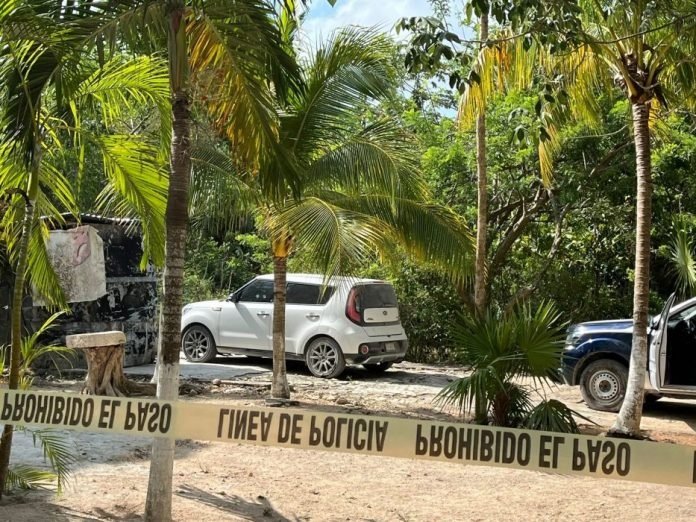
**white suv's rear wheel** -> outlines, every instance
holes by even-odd
[[[312,341],[308,346],[305,352],[305,359],[307,367],[314,376],[324,378],[334,378],[342,374],[345,368],[345,360],[339,345],[334,340],[327,337],[321,337]]]
[[[182,336],[182,348],[185,357],[188,361],[200,363],[209,362],[215,358],[217,354],[215,342],[211,334],[205,327],[198,325],[194,325],[185,330]]]

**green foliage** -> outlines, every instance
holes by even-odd
[[[272,272],[272,264],[269,241],[253,233],[233,235],[219,242],[214,239],[194,235],[190,237],[187,251],[184,287],[184,302],[224,298],[256,275]]]
[[[522,422],[521,427],[527,429],[565,433],[578,433],[579,429],[574,416],[577,414],[563,403],[555,399],[551,399],[542,401],[531,409],[526,415]]]
[[[71,472],[72,467],[76,460],[74,447],[69,443],[64,434],[57,430],[28,428],[20,425],[15,427],[15,432],[19,432],[32,437],[34,447],[39,447],[47,464],[50,469],[38,469],[32,466],[16,464],[9,468],[5,487],[6,491],[11,491],[15,489],[44,489],[55,486],[58,492],[62,490]],[[65,312],[58,312],[49,317],[33,334],[22,339],[21,352],[20,381],[20,388],[27,389],[32,385],[31,367],[38,359],[46,357],[52,360],[56,358],[68,359],[72,354],[72,350],[56,344],[42,344],[41,339],[48,330],[56,326],[55,321]],[[9,351],[9,346],[1,346],[0,351],[0,376],[3,372],[6,355]]]
[[[526,304],[517,307],[506,315],[490,311],[482,318],[460,316],[454,328],[454,336],[459,360],[471,366],[471,373],[447,385],[438,395],[437,400],[443,404],[455,406],[463,413],[475,407],[475,419],[480,422],[485,422],[490,412],[494,424],[506,426],[518,425],[531,407],[529,392],[514,381],[529,378],[535,387],[542,386],[555,377],[560,364],[564,334],[564,326],[554,305],[550,303],[543,303],[536,307]]]
[[[683,298],[687,298],[693,296],[696,291],[696,264],[694,257],[695,246],[693,236],[695,230],[693,217],[690,221],[687,216],[683,214],[675,217],[674,220],[671,244],[668,247],[668,256],[671,263],[671,271],[675,277],[676,281],[676,290],[679,296]]]
[[[31,374],[31,370],[34,363],[41,358],[47,358],[54,362],[58,358],[69,360],[74,354],[73,350],[55,343],[48,344],[44,344],[41,340],[48,330],[55,327],[55,321],[65,313],[63,311],[59,311],[50,316],[34,333],[22,339],[21,347],[20,366],[20,388],[25,389],[30,388],[33,382],[33,378]],[[0,376],[3,372],[5,362],[8,358],[10,347],[9,345],[4,345],[0,347]]]
[[[39,447],[42,452],[44,459],[50,469],[42,469],[20,464],[13,465],[9,468],[5,488],[6,492],[18,489],[47,489],[55,486],[58,493],[61,492],[71,474],[71,470],[76,461],[74,446],[66,439],[65,434],[53,429],[31,429],[21,426],[16,426],[15,431],[31,436],[34,447]]]

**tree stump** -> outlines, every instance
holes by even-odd
[[[128,379],[123,372],[126,337],[124,333],[119,331],[66,335],[66,346],[69,348],[83,350],[87,364],[87,374],[84,387],[81,393],[85,394],[105,396],[130,396],[134,395],[147,396],[156,396],[156,385],[152,383],[140,383]],[[179,393],[198,394],[204,390],[204,386],[185,382],[180,384]]]
[[[123,371],[126,338],[124,333],[119,331],[79,334],[66,336],[66,346],[69,348],[83,350],[87,364],[87,375],[82,393],[85,394],[105,396],[128,396],[132,394],[154,394],[154,386],[148,386],[133,382],[127,379]]]

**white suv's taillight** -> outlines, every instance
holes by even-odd
[[[357,306],[357,288],[352,288],[348,296],[346,307],[346,317],[354,323],[359,325],[362,323],[362,319],[361,314]]]

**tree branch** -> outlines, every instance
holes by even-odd
[[[605,155],[595,167],[590,171],[590,177],[604,170],[608,163],[613,159],[624,149],[633,146],[633,141],[629,141],[615,147]]]
[[[537,288],[543,277],[548,270],[555,259],[558,252],[559,252],[562,240],[562,226],[565,216],[572,206],[568,203],[560,213],[556,215],[556,223],[554,237],[552,244],[546,257],[546,261],[538,272],[537,275],[531,284],[518,290],[511,300],[507,303],[506,310],[509,312],[518,302],[526,300]]]
[[[502,240],[496,251],[494,256],[489,266],[488,280],[489,284],[492,276],[498,272],[500,267],[514,244],[524,231],[534,215],[538,213],[549,198],[549,191],[541,187],[539,187],[532,203],[528,208],[523,205],[521,215]]]

